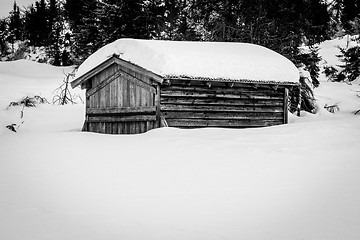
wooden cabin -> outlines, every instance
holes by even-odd
[[[71,84],[73,88],[79,86],[86,91],[86,105],[84,131],[113,134],[130,134],[141,133],[164,126],[184,128],[214,127],[235,128],[262,127],[283,124],[288,122],[289,89],[299,86],[298,81],[298,72],[291,62],[280,55],[265,48],[250,44],[242,45],[230,43],[177,42],[149,40],[121,39],[105,47],[94,54],[80,66],[76,79]],[[215,54],[223,48],[225,53]],[[241,61],[250,61],[244,65]],[[269,71],[269,78],[266,72],[255,71]],[[280,73],[278,80],[276,70]],[[238,47],[243,51],[237,52]],[[271,70],[275,67],[276,72]]]

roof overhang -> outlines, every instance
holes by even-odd
[[[241,79],[235,79],[217,78],[197,77],[177,76],[165,76],[164,78],[164,82],[173,80],[190,81],[198,81],[215,82],[234,83],[255,84],[267,85],[288,86],[292,87],[294,86],[298,86],[301,84],[297,82],[280,82],[275,80],[271,81],[261,81],[257,80]]]
[[[121,59],[116,55],[114,55],[109,58],[89,71],[73,80],[71,83],[72,88],[74,88],[86,82],[94,76],[96,75],[110,66],[114,64],[117,64],[128,68],[135,72],[147,75],[151,79],[159,83],[163,83],[163,77],[139,66],[130,62]]]

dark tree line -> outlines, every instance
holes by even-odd
[[[57,0],[39,0],[22,10],[17,6],[16,1],[14,1],[13,10],[9,12],[9,17],[0,20],[0,33],[1,37],[0,48],[0,53],[2,56],[8,54],[12,49],[8,49],[8,44],[13,44],[18,41],[25,41],[28,46],[39,47],[45,47],[48,54],[53,60],[53,65],[68,65],[69,63],[67,48],[69,44],[69,36],[66,32],[66,21],[62,2]]]
[[[17,41],[27,41],[29,46],[45,46],[55,65],[65,65],[75,63],[79,63],[96,50],[108,43],[120,38],[160,39],[202,41],[228,41],[245,42],[263,45],[284,55],[296,62],[303,61],[304,56],[299,53],[298,46],[303,43],[311,45],[330,38],[334,33],[340,29],[350,32],[353,28],[351,23],[360,16],[360,0],[335,0],[328,2],[321,0],[39,0],[21,11],[15,2],[12,10],[7,18],[1,19],[0,24],[0,52],[2,56],[12,50],[7,47]]]

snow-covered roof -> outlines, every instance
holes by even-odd
[[[101,48],[93,54],[81,64],[76,75],[77,79],[111,57],[115,54],[124,60],[140,66],[145,69],[163,77],[176,77],[199,78],[218,79],[242,81],[243,80],[265,82],[288,83],[297,83],[299,79],[299,74],[298,70],[292,62],[283,56],[267,48],[257,45],[245,43],[215,42],[200,42],[178,41],[152,40],[120,39]]]

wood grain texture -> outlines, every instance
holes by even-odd
[[[87,131],[110,134],[129,134],[142,133],[152,129],[158,126],[158,121],[157,112],[159,108],[155,105],[156,101],[155,98],[160,99],[157,85],[147,76],[142,73],[114,64],[99,72],[92,79],[92,84],[93,88],[87,90],[86,119],[87,117]]]
[[[190,84],[180,80],[171,81],[170,85],[162,85],[161,94],[161,113],[169,126],[183,128],[206,127],[227,127],[234,128],[271,126],[286,123],[285,118],[284,107],[285,88],[282,86],[262,86],[261,84],[254,86],[251,84],[230,84],[215,82],[217,83],[209,85],[207,82],[193,81]]]

